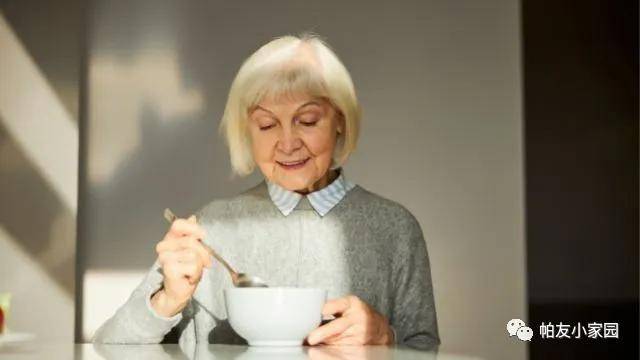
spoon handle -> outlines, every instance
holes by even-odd
[[[234,283],[235,283],[238,277],[238,273],[218,254],[210,247],[208,245],[201,241],[201,243],[209,254],[217,260],[227,269],[231,276]],[[178,218],[168,207],[164,211],[164,217],[170,224]]]

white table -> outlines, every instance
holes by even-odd
[[[177,344],[155,345],[108,345],[44,343],[35,342],[16,346],[4,346],[0,348],[0,359],[116,359],[120,360],[173,359],[229,359],[250,360],[257,359],[290,360],[299,359],[328,360],[347,359],[351,360],[372,359],[383,359],[406,360],[420,359],[457,360],[470,360],[475,358],[440,353],[436,354],[402,347],[368,346],[332,347],[327,346],[276,348],[239,346],[233,345],[205,344],[199,345],[187,355]]]

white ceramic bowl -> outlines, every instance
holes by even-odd
[[[327,296],[327,291],[323,289],[311,288],[229,288],[224,290],[224,294],[229,321],[233,329],[252,346],[300,346],[308,334],[320,324],[322,316],[321,312]]]

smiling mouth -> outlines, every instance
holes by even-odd
[[[276,161],[280,166],[288,170],[292,170],[300,168],[304,166],[309,159],[310,158],[305,159],[293,161]]]

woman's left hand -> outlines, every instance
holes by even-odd
[[[393,332],[387,319],[362,300],[355,296],[351,295],[346,297],[327,301],[324,306],[322,312],[323,316],[333,315],[337,318],[324,325],[319,327],[310,333],[307,338],[308,345],[314,345],[322,343],[329,345],[386,345],[395,343]]]

